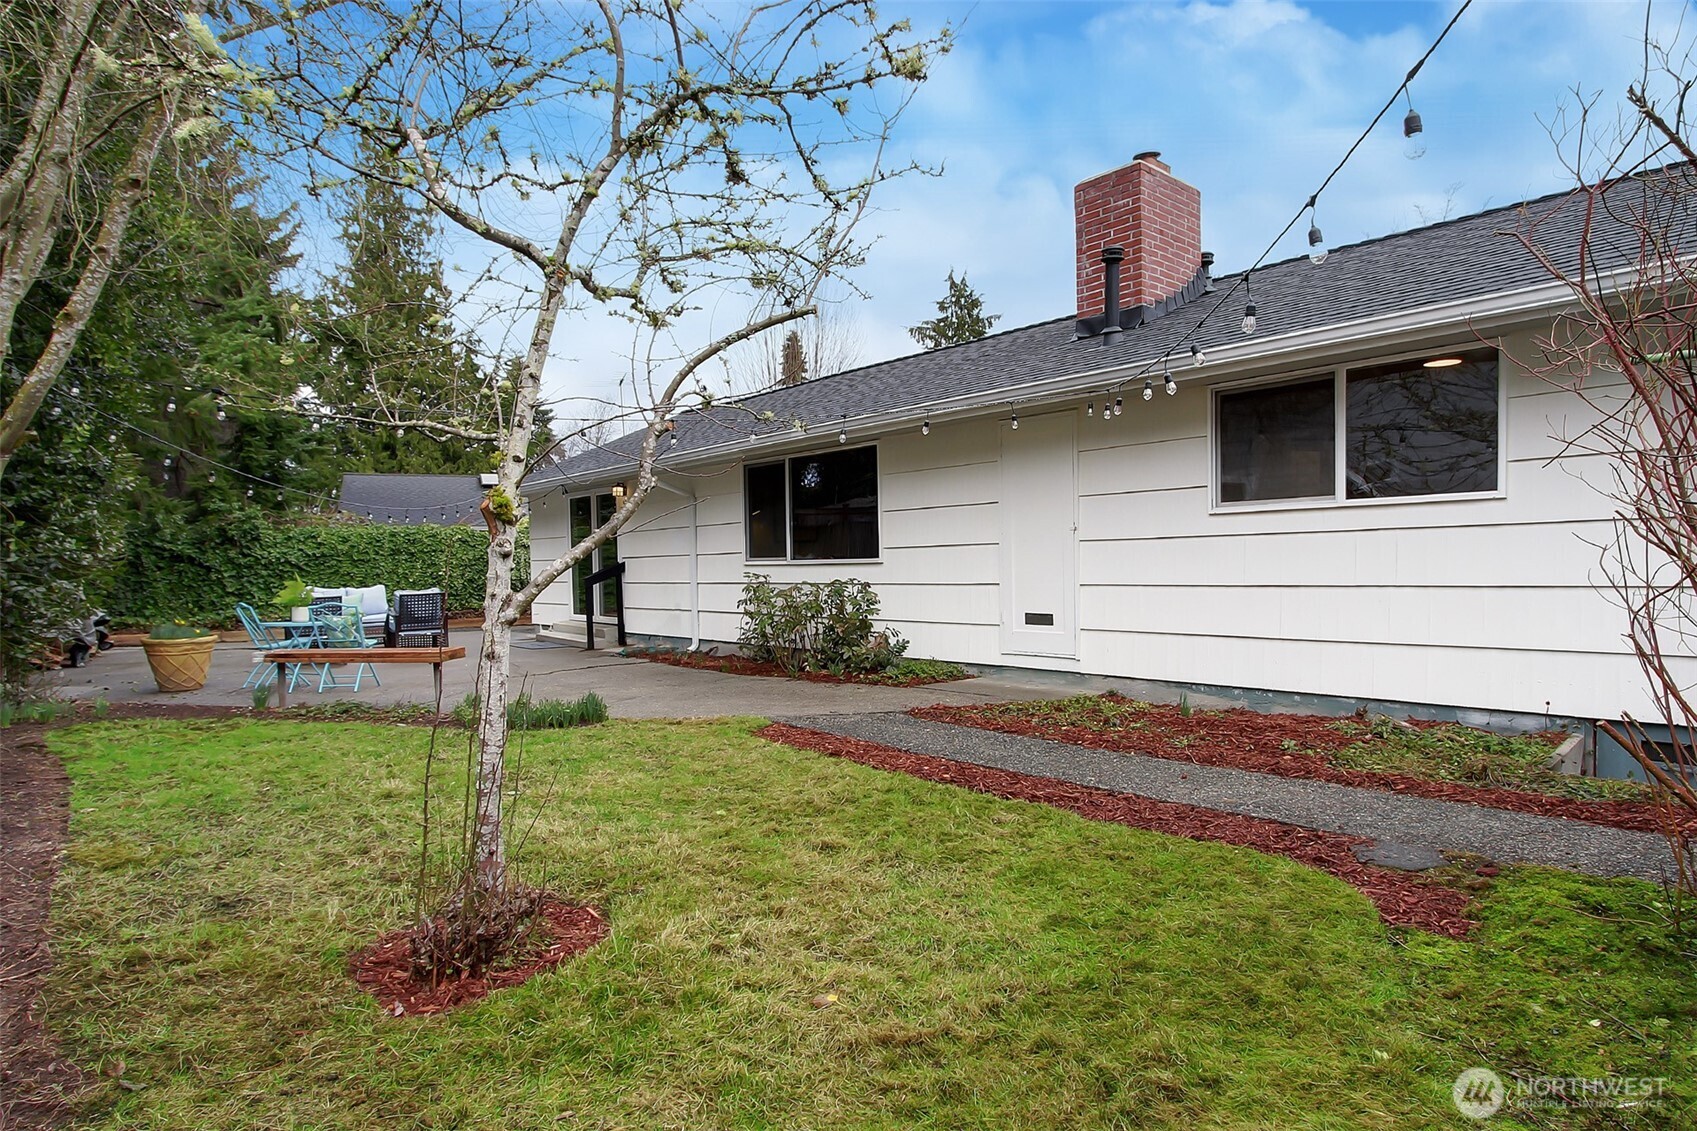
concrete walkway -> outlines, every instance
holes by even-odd
[[[1138,755],[1125,754],[917,719],[900,712],[849,716],[817,714],[785,717],[784,722],[908,751],[1151,798],[1402,844],[1481,855],[1500,862],[1550,865],[1603,877],[1628,876],[1671,883],[1672,862],[1667,843],[1658,835],[1456,803]]]
[[[614,718],[684,718],[905,711],[917,706],[1055,698],[1125,686],[1126,682],[1033,674],[1030,680],[998,676],[907,689],[741,676],[675,667],[611,652],[535,641],[531,629],[521,629],[512,654],[514,688],[522,686],[535,698],[574,698],[593,690],[607,701]],[[247,644],[218,644],[207,685],[201,691],[168,695],[158,692],[140,647],[117,647],[94,658],[86,668],[57,671],[47,676],[51,688],[63,697],[92,700],[102,696],[109,702],[170,702],[233,706],[251,706],[252,692],[242,688],[256,654]],[[430,704],[434,697],[429,665],[378,666],[381,687],[367,680],[359,692],[332,689],[318,694],[315,683],[299,685],[290,697],[292,704],[351,701],[380,705]],[[466,646],[468,659],[449,663],[444,670],[444,705],[451,708],[472,691],[481,632],[475,630],[452,633],[452,644]]]

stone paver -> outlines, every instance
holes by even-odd
[[[1671,880],[1671,857],[1664,839],[1654,834],[1312,781],[1094,749],[913,718],[900,712],[875,714],[790,716],[784,722],[909,751],[1221,811],[1259,817],[1296,825],[1441,850],[1482,855],[1501,862],[1551,865],[1604,877],[1630,876],[1657,881]]]

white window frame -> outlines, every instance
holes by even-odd
[[[1400,353],[1291,374],[1219,384],[1210,390],[1208,433],[1210,460],[1210,514],[1233,514],[1276,511],[1407,505],[1506,499],[1507,465],[1508,400],[1504,361],[1500,347],[1490,346],[1497,352],[1497,488],[1489,491],[1415,495],[1360,499],[1347,498],[1347,376],[1350,371],[1451,353],[1479,352],[1482,346],[1477,344],[1428,350],[1416,354]],[[1225,502],[1220,499],[1221,481],[1219,414],[1221,396],[1244,390],[1313,382],[1330,374],[1334,390],[1334,490],[1330,496],[1306,496],[1292,499]]]
[[[877,498],[876,514],[879,556],[868,558],[812,558],[798,559],[793,556],[793,533],[790,464],[793,460],[831,454],[832,448],[820,448],[769,459],[744,460],[741,469],[742,477],[740,496],[743,542],[744,565],[753,567],[779,565],[804,567],[822,566],[882,564],[884,547],[883,530],[884,507],[883,463],[880,443],[872,441],[840,447],[844,451],[870,447],[874,451]],[[774,464],[783,465],[785,557],[751,557],[748,506],[747,473],[750,467],[770,466]]]

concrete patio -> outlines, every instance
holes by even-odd
[[[538,698],[571,699],[593,690],[607,701],[614,717],[692,718],[743,715],[764,717],[897,711],[938,703],[961,704],[1059,697],[1114,688],[1146,698],[1167,699],[1164,689],[1143,689],[1134,681],[1034,672],[1004,673],[912,689],[730,675],[676,667],[605,651],[535,641],[532,629],[521,629],[513,650],[513,682]],[[243,688],[256,654],[246,643],[218,644],[208,682],[201,691],[166,695],[157,690],[140,647],[117,647],[92,659],[86,668],[63,670],[48,676],[51,687],[65,698],[122,702],[166,702],[235,706],[251,706],[252,692]],[[434,696],[429,665],[378,666],[381,687],[367,679],[358,692],[330,689],[320,694],[304,681],[290,696],[291,705],[350,700],[374,705],[429,704]],[[445,665],[443,705],[451,708],[472,690],[480,631],[453,632],[452,643],[467,648],[467,658]],[[351,666],[336,670],[351,677]]]

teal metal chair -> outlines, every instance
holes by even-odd
[[[357,606],[342,605],[334,612],[322,607],[314,607],[311,611],[311,619],[314,635],[314,646],[325,649],[346,648],[368,648],[380,646],[380,642],[367,637],[361,611]],[[325,663],[319,665],[321,672],[318,690],[346,688],[357,692],[367,673],[377,686],[382,686],[371,663],[363,661],[355,665],[352,679],[335,675],[335,664]]]
[[[263,621],[253,606],[246,603],[237,603],[236,609],[237,616],[259,656],[242,689],[267,687],[276,678],[276,665],[266,660],[265,653],[279,649],[309,647],[314,636],[314,629],[310,622],[281,621]],[[303,675],[302,668],[310,665],[296,664],[288,665],[288,690],[292,692],[299,683],[310,677]]]

